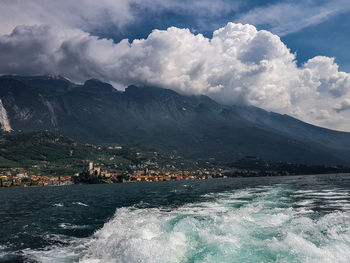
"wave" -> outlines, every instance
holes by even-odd
[[[5,252],[7,248],[6,246],[2,245],[0,245],[0,259],[8,254],[6,253],[8,252]]]
[[[42,263],[61,262],[78,262],[85,248],[86,244],[90,239],[84,238],[75,238],[63,235],[51,235],[47,237],[47,238],[56,243],[59,242],[67,245],[53,245],[39,250],[29,249],[25,249],[19,252],[20,255],[25,257],[26,260],[23,262],[38,262]]]
[[[90,206],[86,204],[81,202],[72,202],[72,204],[83,206],[87,207]]]
[[[75,225],[68,223],[60,223],[59,226],[60,228],[65,229],[86,229],[91,227],[87,225]]]
[[[284,187],[255,188],[229,193],[213,194],[205,195],[213,200],[183,206],[168,212],[161,209],[153,208],[144,209],[124,208],[118,209],[112,219],[101,229],[95,233],[80,262],[86,263],[97,262],[347,262],[350,257],[350,213],[346,211],[337,211],[315,218],[311,210],[304,214],[305,207],[291,208],[290,198],[283,198],[293,193]],[[312,201],[306,200],[304,205],[309,205]]]
[[[287,185],[280,185],[273,187],[258,187],[222,193],[214,193],[203,195],[200,202],[185,205],[175,208],[150,208],[139,206],[121,208],[117,209],[113,217],[99,230],[89,238],[74,238],[65,246],[53,246],[41,251],[26,251],[26,256],[39,262],[68,262],[95,263],[169,262],[173,263],[182,262],[308,262],[347,262],[350,257],[350,213],[347,200],[324,199],[325,195],[317,195],[317,191],[295,191]],[[341,207],[330,212],[315,212],[314,206],[320,202],[327,207],[335,203]],[[60,226],[64,228],[75,227],[67,223]],[[334,196],[334,191],[329,191],[329,196]],[[297,193],[298,197],[293,196]]]

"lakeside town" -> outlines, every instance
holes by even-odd
[[[350,168],[339,165],[322,165],[302,164],[286,162],[280,162],[264,160],[256,156],[242,156],[238,158],[229,158],[225,161],[219,161],[214,157],[207,159],[197,159],[185,158],[175,151],[159,151],[151,147],[142,145],[134,145],[122,146],[118,144],[101,145],[81,144],[61,135],[48,132],[37,132],[28,134],[22,133],[0,134],[1,153],[0,160],[0,187],[59,186],[77,184],[104,184],[138,182],[153,182],[179,180],[204,180],[214,178],[239,177],[279,176],[335,173],[350,173]]]
[[[22,168],[15,168],[0,170],[0,187],[22,187],[45,186],[61,186],[77,184],[108,184],[119,183],[142,182],[155,182],[166,181],[189,180],[204,180],[216,178],[241,177],[281,176],[308,174],[343,173],[350,173],[350,169],[345,167],[339,167],[335,166],[329,167],[314,166],[280,163],[271,164],[250,157],[250,161],[254,160],[254,165],[246,159],[240,163],[241,168],[235,168],[225,169],[213,167],[191,170],[181,170],[175,169],[167,170],[163,169],[159,170],[154,170],[147,168],[148,166],[143,164],[131,167],[140,169],[119,172],[111,171],[98,165],[91,161],[88,162],[83,172],[72,174],[74,175],[36,175],[30,174]],[[262,167],[268,168],[271,170],[262,169]],[[245,167],[249,165],[250,169]]]
[[[21,168],[15,168],[10,171],[2,172],[0,170],[0,187],[20,187],[43,186],[58,186],[88,183],[115,183],[138,182],[152,182],[178,180],[194,180],[192,179],[204,180],[214,178],[223,178],[227,176],[223,175],[226,171],[219,169],[202,169],[194,171],[163,171],[158,171],[146,169],[142,171],[125,172],[117,173],[101,169],[101,167],[97,166],[92,162],[89,162],[88,169],[81,173],[77,173],[71,176],[60,176],[38,175],[31,175],[29,174]]]
[[[47,132],[39,132],[30,134],[2,134],[1,141],[3,158],[0,158],[0,187],[59,186],[64,185],[105,183],[146,182],[191,179],[206,179],[214,177],[223,177],[222,170],[206,162],[200,161],[187,160],[175,153],[163,153],[138,147],[125,147],[118,144],[114,145],[102,145],[80,144],[64,136]]]

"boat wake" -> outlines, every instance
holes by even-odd
[[[141,208],[133,207],[117,209],[115,215],[99,230],[90,238],[72,240],[68,246],[48,248],[43,251],[26,251],[27,258],[35,255],[35,260],[42,262],[56,262],[69,259],[83,263],[110,262],[249,262],[347,262],[350,257],[350,217],[349,204],[350,196],[348,191],[339,189],[330,189],[322,191],[296,191],[287,185],[279,185],[271,187],[257,187],[229,192],[208,194],[202,196],[202,201],[173,208]],[[61,258],[54,258],[59,254]],[[68,255],[65,259],[62,255]]]

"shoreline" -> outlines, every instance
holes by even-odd
[[[329,173],[307,174],[303,174],[275,175],[253,176],[229,176],[215,177],[211,177],[203,179],[195,178],[182,179],[174,180],[175,179],[170,180],[154,181],[130,181],[110,183],[75,183],[72,181],[73,182],[68,184],[52,185],[41,185],[19,186],[18,185],[12,186],[4,186],[0,187],[0,189],[10,189],[16,188],[14,189],[25,188],[32,188],[55,187],[73,186],[92,185],[112,185],[116,184],[137,183],[156,183],[163,182],[186,181],[203,181],[215,179],[219,179],[250,178],[272,178],[285,177],[308,176],[312,176],[335,175],[350,175],[350,173],[348,172],[342,172],[338,173]]]

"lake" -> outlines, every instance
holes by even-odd
[[[0,188],[0,262],[81,262],[85,263],[106,262],[241,262],[349,262],[350,254],[350,174],[279,177],[240,178],[144,183],[131,183],[107,185],[79,185],[56,187],[14,188]]]

